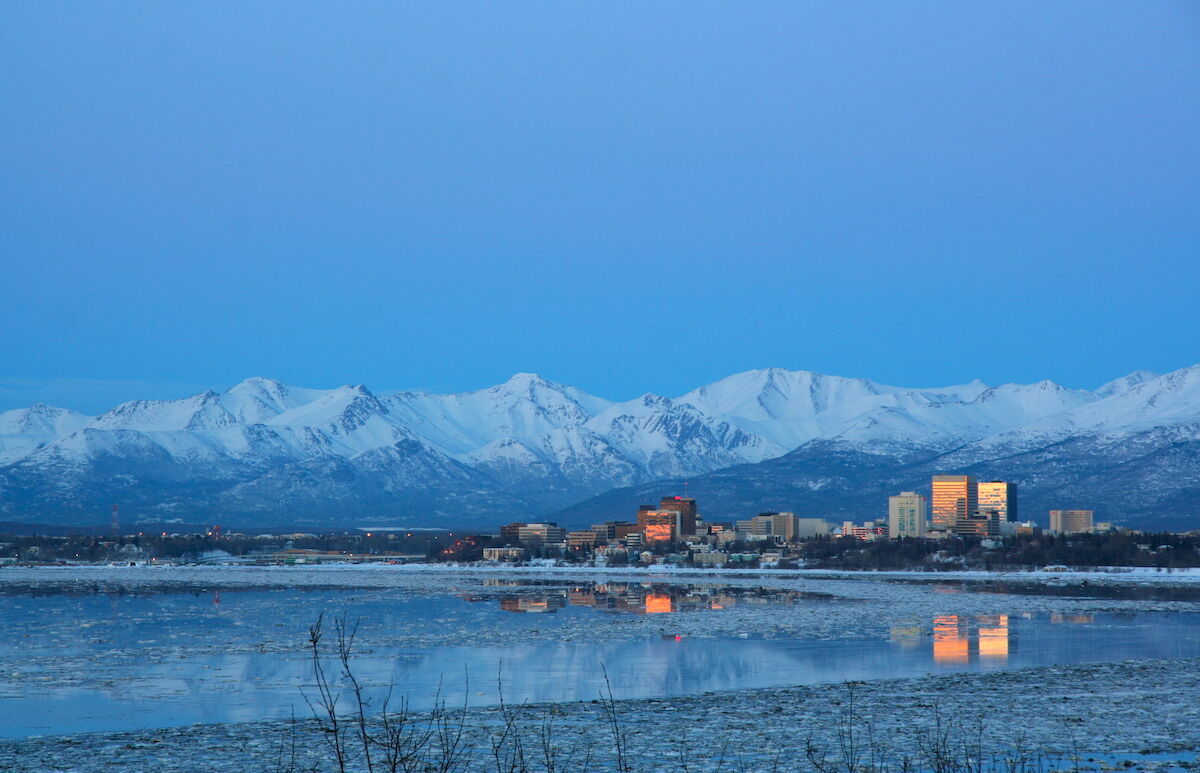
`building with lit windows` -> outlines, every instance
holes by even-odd
[[[1018,521],[1017,500],[1017,484],[1003,481],[980,481],[977,485],[977,506],[979,511],[984,514],[995,512],[1000,522]]]
[[[889,529],[889,536],[894,539],[904,537],[923,537],[926,532],[926,526],[928,503],[924,496],[915,492],[902,492],[898,495],[889,497],[888,519]]]
[[[932,528],[952,532],[958,519],[972,516],[978,509],[977,483],[974,477],[969,475],[935,475],[932,479]]]
[[[668,496],[661,499],[658,507],[658,511],[672,511],[678,513],[676,527],[678,535],[692,535],[696,533],[697,513],[698,513],[696,500],[692,498],[676,496]]]
[[[679,533],[677,529],[678,512],[670,510],[641,509],[638,513],[638,526],[643,536],[643,543],[667,543],[674,542],[677,538]]]

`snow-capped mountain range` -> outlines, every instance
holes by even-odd
[[[605,492],[660,480],[675,480],[802,456],[823,443],[886,459],[936,458],[965,469],[983,460],[1024,454],[1085,438],[1111,445],[1159,432],[1164,443],[1194,442],[1200,435],[1200,365],[1159,376],[1142,370],[1088,392],[1047,382],[990,386],[980,382],[934,389],[899,388],[864,380],[777,369],[742,372],[674,398],[651,394],[617,403],[527,373],[488,389],[456,394],[409,392],[375,394],[362,385],[323,390],[295,387],[267,378],[251,378],[222,393],[208,392],[173,401],[132,401],[94,417],[44,405],[0,413],[0,519],[30,522],[101,520],[114,501],[144,520],[234,521],[242,524],[359,521],[494,523],[512,517],[534,518]]]

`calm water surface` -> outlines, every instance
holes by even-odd
[[[619,640],[549,641],[555,620],[568,615],[605,624],[605,615],[718,614],[732,608],[758,607],[766,611],[790,606],[854,603],[820,594],[742,587],[613,583],[573,585],[500,580],[472,592],[421,597],[342,590],[257,590],[121,594],[102,592],[66,594],[12,589],[0,599],[5,625],[0,644],[0,737],[135,729],[308,715],[299,687],[308,682],[312,664],[293,648],[318,608],[337,608],[376,623],[378,629],[428,636],[429,645],[390,647],[377,631],[356,660],[356,672],[380,691],[388,684],[418,707],[427,707],[438,690],[450,704],[489,705],[497,701],[496,676],[502,674],[507,702],[593,700],[604,688],[604,669],[618,698],[657,697],[733,689],[899,677],[958,670],[981,670],[1139,658],[1200,657],[1200,615],[1173,613],[1082,615],[975,616],[943,615],[890,627],[886,635],[834,641],[757,638],[752,630],[734,639],[658,636]],[[529,632],[530,642],[472,647],[471,632],[484,625]]]

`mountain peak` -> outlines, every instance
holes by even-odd
[[[515,391],[527,391],[537,389],[550,389],[556,391],[562,391],[564,386],[548,380],[536,373],[524,372],[519,372],[514,374],[504,382],[498,385],[492,389],[509,389]]]
[[[274,391],[286,388],[279,380],[273,378],[258,376],[253,376],[247,378],[230,388],[228,392],[240,392],[252,390],[265,390]]]
[[[1127,375],[1109,382],[1094,390],[1095,394],[1103,398],[1126,393],[1138,385],[1158,378],[1158,374],[1145,370],[1135,370]]]

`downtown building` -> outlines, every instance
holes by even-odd
[[[993,537],[1012,532],[1009,524],[1015,521],[1017,514],[1017,485],[1004,481],[991,481],[979,482],[971,475],[934,475],[932,481],[932,529],[959,536]]]
[[[888,533],[891,538],[912,537],[925,537],[928,505],[927,499],[921,494],[914,492],[902,492],[898,495],[889,497],[888,520]]]
[[[1011,522],[1019,520],[1017,502],[1017,484],[1003,481],[980,481],[977,485],[977,506],[979,511],[984,514],[990,515],[994,514],[1000,522]]]
[[[935,475],[932,479],[932,525],[933,529],[952,533],[958,520],[969,518],[978,511],[978,491],[976,478],[969,475]]]
[[[1050,532],[1061,534],[1092,533],[1094,529],[1094,511],[1090,510],[1049,510],[1050,520]]]

